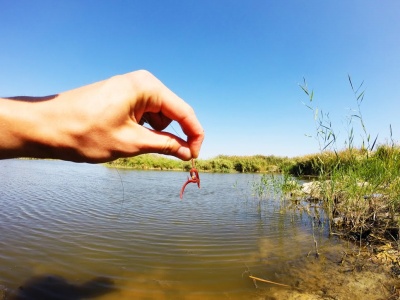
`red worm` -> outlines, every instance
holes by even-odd
[[[192,183],[197,183],[197,184],[200,189],[200,178],[198,172],[196,168],[194,168],[194,164],[192,160],[192,164],[193,168],[189,171],[190,175],[190,176],[186,182],[184,184],[181,189],[180,196],[181,200],[183,197],[184,190],[187,184]]]

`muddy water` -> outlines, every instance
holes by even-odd
[[[277,293],[276,287],[254,282],[248,278],[249,274],[300,288],[309,275],[302,273],[306,268],[304,257],[313,257],[315,247],[308,216],[284,212],[279,209],[279,202],[273,200],[263,201],[260,208],[257,201],[251,196],[251,184],[257,175],[201,174],[201,190],[195,185],[188,185],[182,202],[179,198],[179,191],[188,174],[180,172],[134,171],[113,169],[98,165],[77,164],[57,161],[5,160],[0,163],[0,299],[172,299],[255,299],[270,293]],[[340,253],[340,244],[327,238],[323,228],[314,232],[320,250],[328,259]],[[312,270],[312,274],[318,281],[318,270]]]

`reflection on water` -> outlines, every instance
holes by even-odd
[[[21,291],[31,291],[32,286],[55,294],[54,286],[70,299],[84,299],[89,297],[85,292],[98,299],[219,299],[223,297],[230,299],[247,299],[256,298],[260,292],[246,275],[251,274],[294,286],[298,278],[288,275],[287,268],[294,268],[298,259],[313,250],[314,243],[306,217],[281,212],[277,203],[272,200],[263,202],[261,212],[250,194],[249,184],[256,175],[230,174],[201,174],[202,186],[200,190],[195,186],[188,186],[184,200],[179,200],[179,191],[187,176],[181,172],[133,171],[112,169],[99,165],[77,164],[59,161],[7,160],[0,162],[0,249],[0,285],[8,300],[21,295],[20,287],[29,286]],[[331,249],[334,243],[321,235],[317,235],[320,249]],[[72,295],[64,294],[65,287],[71,288]]]

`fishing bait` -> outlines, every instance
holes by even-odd
[[[192,183],[197,183],[199,189],[200,187],[200,178],[198,172],[199,171],[195,168],[194,161],[192,158],[192,167],[189,172],[190,176],[186,182],[184,184],[181,189],[180,196],[181,200],[183,197],[184,190],[187,185],[187,184]]]

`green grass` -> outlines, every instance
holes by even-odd
[[[221,155],[214,158],[203,160],[205,159],[196,159],[196,168],[200,171],[207,172],[230,173],[236,172],[241,173],[254,173],[261,172],[274,173],[281,172],[284,167],[286,166],[288,159],[284,157],[256,155],[254,156],[231,156]],[[145,170],[177,170],[188,171],[191,167],[191,162],[185,162],[159,155],[149,154],[128,158],[121,158],[107,164],[111,166]]]
[[[295,175],[314,175],[314,180],[320,182],[320,188],[312,196],[322,201],[330,220],[341,220],[334,226],[341,228],[346,228],[352,232],[370,231],[383,225],[388,228],[399,227],[400,197],[400,150],[399,146],[381,145],[372,151],[353,149],[353,151],[345,150],[337,152],[324,152],[297,158],[295,163],[287,170]]]
[[[343,147],[339,150],[338,141],[328,113],[323,113],[318,107],[314,106],[314,93],[309,91],[305,80],[301,87],[309,99],[309,103],[304,105],[313,112],[316,133],[314,137],[318,142],[321,152],[292,159],[283,170],[285,176],[310,176],[315,181],[314,188],[310,193],[305,194],[301,187],[294,185],[290,186],[284,181],[278,183],[286,197],[290,197],[297,199],[311,199],[319,202],[324,209],[329,220],[330,232],[372,244],[390,243],[396,248],[400,247],[400,147],[393,142],[391,125],[390,127],[391,141],[378,146],[377,136],[372,139],[367,129],[361,110],[361,104],[364,99],[364,91],[360,90],[362,84],[356,89],[350,77],[349,81],[357,106],[351,116],[347,116],[348,135]],[[354,135],[363,137],[360,145],[355,146]]]

